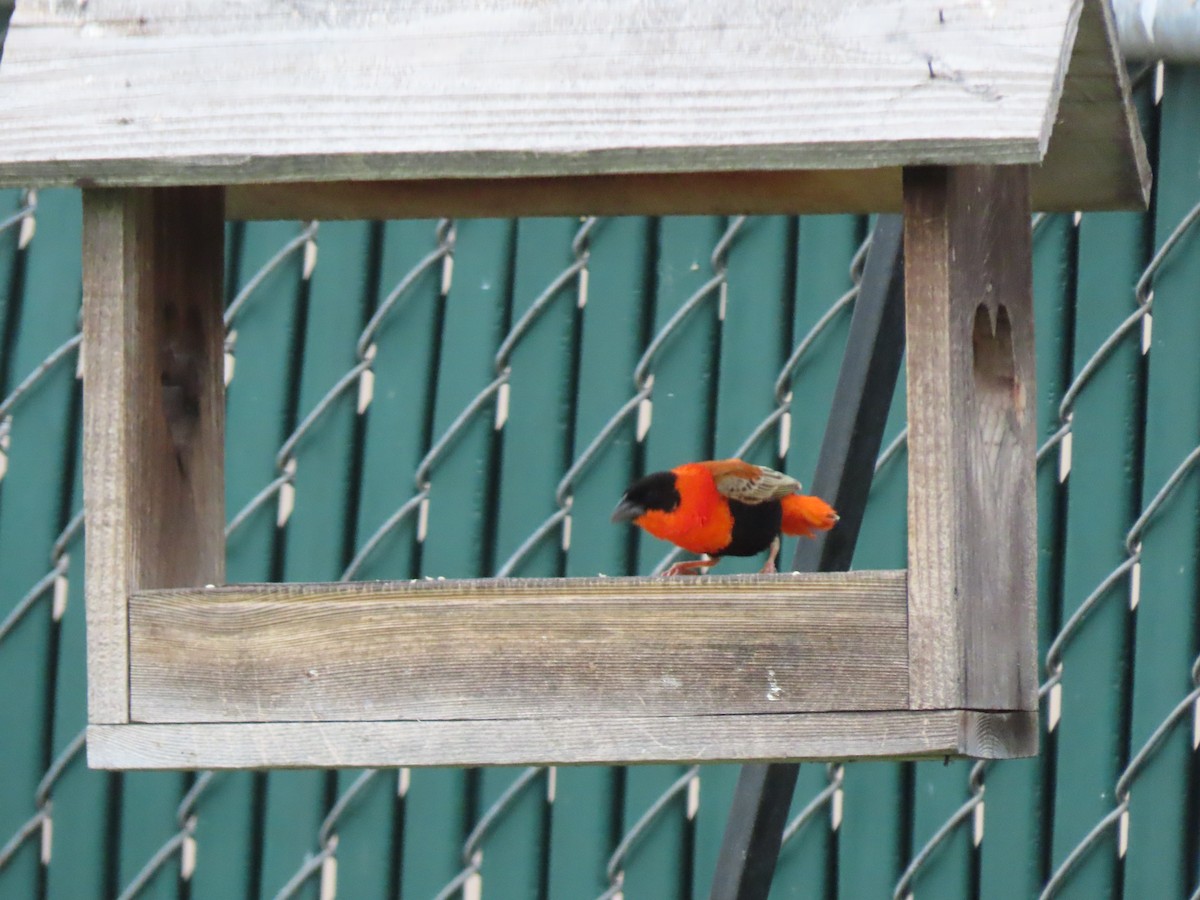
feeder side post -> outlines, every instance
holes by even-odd
[[[87,555],[88,708],[90,725],[129,722],[128,596],[133,590],[221,583],[224,575],[224,408],[222,303],[223,291],[224,201],[222,187],[85,189],[83,193],[84,471]]]
[[[909,451],[909,627],[911,704],[917,709],[1037,710],[1036,634],[1035,369],[1032,299],[1029,169],[1024,166],[909,167],[904,174]]]

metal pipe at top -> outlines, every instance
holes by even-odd
[[[1128,59],[1147,60],[1161,60],[1172,63],[1200,63],[1200,0],[1112,0],[1121,51]]]

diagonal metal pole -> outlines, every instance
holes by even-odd
[[[861,523],[904,350],[903,220],[898,214],[878,218],[854,310],[848,341],[813,482],[813,492],[831,502],[841,517],[837,527],[813,540],[801,541],[793,560],[796,571],[843,571],[849,569]],[[765,900],[771,886],[798,772],[798,763],[746,764],[741,769],[714,876],[710,900]]]

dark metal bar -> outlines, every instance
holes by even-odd
[[[813,481],[813,492],[833,504],[841,518],[837,526],[814,540],[801,540],[792,564],[797,571],[840,571],[849,569],[864,512],[904,349],[903,219],[898,214],[878,217],[853,315],[848,341]],[[711,890],[710,900],[765,900],[771,886],[798,771],[798,764],[744,764],[737,784]]]
[[[902,250],[903,220],[901,215],[879,216],[867,257],[840,373],[812,484],[812,492],[832,504],[841,517],[836,527],[810,540],[800,540],[792,564],[796,571],[844,571],[850,568],[904,351],[904,283]]]

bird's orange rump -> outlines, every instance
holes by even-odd
[[[782,533],[790,535],[813,537],[816,531],[829,530],[838,520],[837,514],[831,506],[818,496],[794,494],[782,498]]]

